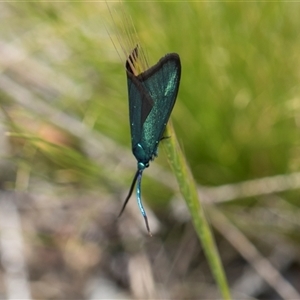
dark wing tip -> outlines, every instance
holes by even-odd
[[[181,75],[181,64],[179,55],[176,53],[168,53],[163,57],[154,65],[148,69],[144,72],[138,75],[137,77],[139,80],[140,81],[144,81],[146,80],[155,74],[158,70],[162,68],[163,65],[172,61],[173,61],[175,65],[177,70],[178,75],[179,79]]]
[[[163,58],[162,57],[160,61],[162,64],[166,63],[170,61],[174,61],[177,69],[178,69],[179,76],[180,76],[181,70],[181,62],[179,54],[175,53],[170,53],[166,54]]]

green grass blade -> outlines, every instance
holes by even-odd
[[[166,138],[163,143],[169,161],[177,179],[180,189],[182,195],[185,200],[191,215],[194,226],[198,236],[202,243],[203,248],[209,263],[210,267],[224,299],[231,299],[231,297],[225,274],[217,248],[214,239],[212,232],[205,216],[204,211],[199,200],[197,189],[191,172],[184,155],[179,145],[171,121],[169,123],[164,134],[170,138]]]

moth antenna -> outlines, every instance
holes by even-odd
[[[118,216],[118,218],[120,218],[125,209],[126,206],[131,196],[136,182],[139,174],[139,170],[136,171],[138,172],[136,172],[134,177],[128,194],[124,202],[121,210]]]
[[[143,170],[138,170],[137,173],[137,190],[136,188],[137,196],[137,200],[139,208],[144,218],[147,230],[149,235],[152,236],[149,225],[147,215],[142,203],[141,196],[141,184],[142,174]]]

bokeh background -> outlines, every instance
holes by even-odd
[[[154,236],[149,238],[133,196],[123,216],[116,222],[116,217],[127,194],[136,168],[136,161],[131,153],[126,79],[122,52],[114,47],[117,32],[125,32],[119,18],[130,15],[150,64],[154,64],[167,52],[178,52],[181,58],[182,76],[179,95],[171,117],[178,137],[199,188],[199,194],[213,230],[234,299],[300,299],[299,234],[300,145],[299,140],[300,112],[300,3],[268,2],[247,3],[243,2],[106,2],[5,2],[0,3],[0,132],[0,256],[0,297],[10,299],[219,299],[220,295],[195,232],[162,148],[158,157],[144,173],[142,194]]]

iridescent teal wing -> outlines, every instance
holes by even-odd
[[[147,166],[150,160],[156,155],[158,146],[175,103],[178,91],[181,73],[181,66],[178,54],[172,53],[161,58],[157,64],[137,76],[134,75],[128,61],[126,64],[128,85],[129,105],[130,121],[132,144],[132,150],[137,160]]]

